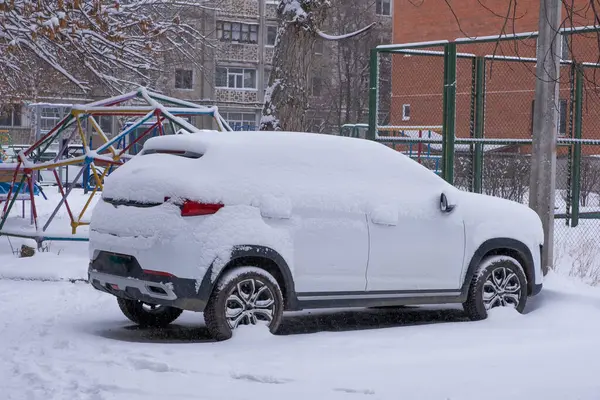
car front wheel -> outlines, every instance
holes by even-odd
[[[283,311],[283,297],[279,286],[275,278],[266,271],[255,267],[239,267],[228,272],[218,282],[207,304],[204,314],[205,323],[212,336],[219,341],[231,338],[235,329],[242,325],[257,325],[262,324],[268,326],[271,332],[275,333],[281,322]]]
[[[483,260],[472,279],[467,299],[463,306],[468,317],[472,320],[481,320],[486,318],[490,309],[497,307],[510,307],[514,308],[519,312],[523,312],[527,299],[527,280],[522,267],[516,259],[506,256],[493,256]]]

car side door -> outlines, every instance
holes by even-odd
[[[366,272],[369,254],[369,235],[366,213],[351,212],[306,208],[294,210],[295,218],[293,231],[294,249],[294,278],[296,291],[301,301],[305,295],[311,296],[319,292],[324,296],[335,293],[346,292],[363,292],[366,288]]]
[[[455,193],[455,189],[442,182],[438,183],[431,183],[409,188],[404,196],[399,196],[395,204],[388,204],[372,211],[368,218],[370,242],[369,258],[367,274],[367,291],[399,291],[447,294],[460,288],[460,277],[464,266],[465,230],[460,206],[443,210],[441,206],[441,194],[446,192]]]

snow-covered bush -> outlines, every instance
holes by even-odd
[[[489,153],[484,156],[483,169],[483,193],[489,195],[504,198],[522,203],[525,201],[529,186],[530,164],[530,158],[526,155],[511,153]],[[472,184],[473,174],[472,157],[467,154],[457,154],[455,157],[455,186],[465,190],[470,190]]]

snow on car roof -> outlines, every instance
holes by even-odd
[[[274,164],[279,166],[290,165],[302,168],[316,168],[341,169],[344,173],[353,172],[360,174],[379,174],[384,163],[391,167],[397,167],[403,164],[412,165],[414,162],[383,145],[370,141],[322,134],[291,132],[239,131],[223,133],[215,131],[205,131],[199,134],[185,135],[170,135],[151,138],[144,145],[144,150],[186,150],[210,156],[215,153],[224,157],[236,157],[238,161],[251,160],[257,167],[266,164]],[[388,173],[402,173],[393,168]]]
[[[108,177],[104,193],[105,197],[162,203],[164,197],[182,197],[195,200],[228,204],[252,204],[259,203],[286,204],[348,210],[364,209],[367,205],[406,197],[426,183],[444,186],[445,182],[433,173],[409,158],[379,143],[360,139],[321,134],[286,132],[205,132],[188,135],[173,135],[151,138],[144,144],[144,150],[180,150],[202,154],[200,158],[187,158],[153,152],[135,157]]]

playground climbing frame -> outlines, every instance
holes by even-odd
[[[218,112],[218,108],[198,105],[190,102],[169,97],[140,88],[136,91],[83,105],[74,105],[68,114],[64,116],[60,122],[28,148],[20,152],[16,163],[3,165],[4,169],[10,168],[12,172],[12,182],[0,218],[0,235],[23,237],[36,240],[39,244],[46,240],[88,240],[85,236],[77,235],[77,228],[90,224],[84,218],[96,193],[102,189],[104,179],[108,173],[124,163],[130,157],[129,150],[137,143],[156,130],[160,136],[166,134],[165,124],[169,124],[171,132],[178,134],[198,134],[200,130],[184,118],[196,116],[211,116],[220,132],[232,130]],[[42,226],[38,218],[33,188],[34,180],[34,172],[41,170],[52,170],[61,198],[46,222]],[[75,212],[69,203],[68,199],[75,185],[63,186],[56,168],[77,165],[83,166],[72,182],[78,182],[84,172],[89,168],[95,183],[83,207],[79,212]],[[16,231],[5,228],[9,214],[25,184],[29,189],[31,211],[34,228],[33,232]],[[104,132],[96,119],[101,116],[123,116],[137,119],[117,135],[111,138]],[[64,206],[70,219],[71,235],[56,233],[52,234],[48,229],[59,211]],[[68,158],[63,157],[68,145],[78,136],[84,150],[84,155]],[[52,144],[59,143],[59,150],[52,160],[43,162],[41,160]],[[98,148],[91,150],[86,129],[90,130],[102,141]],[[132,140],[127,141],[138,127],[151,125]],[[97,165],[109,166],[100,172]],[[132,101],[143,105],[131,105]]]

